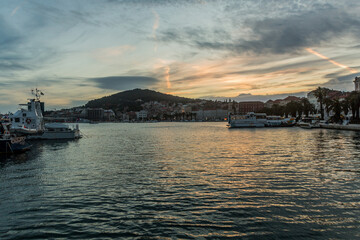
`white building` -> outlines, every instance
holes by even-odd
[[[354,78],[356,79],[354,81],[355,87],[355,91],[359,92],[360,90],[360,77],[358,76]]]
[[[140,110],[142,111],[136,112],[136,115],[137,119],[143,119],[147,118],[148,112],[144,110]]]
[[[228,117],[228,110],[218,109],[216,110],[206,110],[192,111],[192,113],[196,113],[196,120],[222,120]]]

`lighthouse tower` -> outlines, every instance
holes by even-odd
[[[360,77],[358,76],[356,77],[355,78],[354,82],[355,86],[355,91],[360,92]]]

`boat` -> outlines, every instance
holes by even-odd
[[[80,130],[78,124],[75,128],[71,128],[67,125],[60,123],[53,123],[45,124],[42,112],[44,104],[40,101],[40,97],[44,95],[40,90],[36,89],[31,91],[35,97],[29,100],[28,104],[20,104],[21,108],[14,114],[10,115],[11,125],[11,132],[24,135],[29,139],[76,139],[81,138]]]
[[[297,124],[302,128],[309,129],[316,128],[320,128],[320,119],[316,117],[306,117],[302,118],[300,122]]]
[[[78,139],[82,137],[82,136],[80,132],[78,124],[77,123],[76,127],[71,128],[67,125],[62,123],[47,123],[46,125],[45,123],[45,127],[44,131],[39,134],[32,135],[28,135],[27,139],[49,139],[47,140],[56,139]]]
[[[0,122],[0,153],[3,154],[9,154],[22,152],[26,151],[30,149],[31,145],[29,144],[25,141],[26,137],[24,136],[17,136],[16,134],[12,134],[10,131],[10,123]]]
[[[266,114],[264,113],[258,113],[250,112],[250,113],[243,115],[232,115],[230,114],[228,118],[228,124],[229,128],[254,128],[265,127],[267,123]]]
[[[296,124],[295,119],[296,118],[286,118],[279,116],[267,116],[266,118],[267,120],[266,127],[291,127],[295,125]]]
[[[40,90],[36,89],[36,91],[32,90],[32,94],[36,96],[32,99],[28,99],[28,103],[24,104],[20,104],[20,109],[16,112],[10,116],[11,126],[11,132],[25,135],[38,134],[44,131],[44,124],[42,111],[41,106],[43,105],[40,101],[40,96],[44,94]]]

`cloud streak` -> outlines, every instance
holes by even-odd
[[[358,71],[347,66],[339,63],[325,56],[310,48],[305,48],[305,50],[312,54],[314,54],[314,55],[319,57],[325,60],[326,60],[334,65],[347,70],[351,72],[352,73],[357,73]]]

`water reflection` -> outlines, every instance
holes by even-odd
[[[49,238],[53,237],[72,238],[103,238],[107,236],[115,238],[127,237],[134,238],[215,238],[352,238],[359,235],[357,214],[359,205],[359,133],[316,129],[308,131],[296,128],[227,130],[223,123],[160,123],[156,124],[101,124],[80,126],[87,136],[79,141],[59,142],[37,142],[31,151],[22,156],[27,159],[20,164],[9,164],[0,169],[0,179],[3,184],[0,190],[0,210],[5,216],[0,222],[0,232],[4,232],[4,239],[17,238]]]

